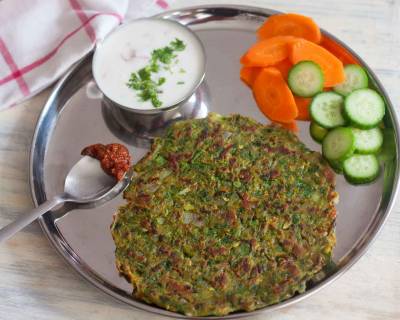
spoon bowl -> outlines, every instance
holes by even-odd
[[[69,196],[72,201],[83,202],[89,202],[96,201],[97,198],[101,198],[104,194],[111,190],[116,184],[115,178],[105,173],[101,167],[99,161],[89,156],[84,156],[71,168],[65,180],[64,189],[65,196]]]
[[[128,185],[134,173],[132,167],[119,182],[112,176],[106,174],[101,167],[99,161],[88,156],[84,156],[71,168],[65,180],[64,189],[64,193],[56,196],[30,211],[18,217],[15,221],[0,229],[0,242],[5,241],[17,232],[45,213],[66,202],[80,204],[88,204],[92,205],[104,203],[112,199],[123,191]]]

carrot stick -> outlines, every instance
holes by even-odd
[[[297,96],[294,97],[298,111],[298,115],[296,119],[298,120],[309,121],[310,119],[309,110],[309,106],[312,100],[311,98],[295,97]]]
[[[240,71],[240,77],[243,82],[248,86],[251,88],[256,78],[260,72],[261,68],[255,67],[249,67],[243,66]]]
[[[292,43],[292,51],[290,57],[291,62],[295,64],[301,61],[308,60],[313,61],[319,65],[323,71],[325,79],[324,87],[331,87],[341,83],[345,80],[344,68],[342,62],[326,49],[314,43],[307,40],[302,39]]]
[[[267,67],[275,64],[285,59],[289,56],[290,52],[290,43],[296,40],[296,38],[289,36],[278,36],[272,38],[266,39],[258,42],[251,47],[241,59],[240,61],[243,65],[255,67],[255,66],[262,67]]]
[[[298,114],[298,112],[294,98],[292,93],[278,69],[271,67],[262,69],[255,81],[253,85],[253,95],[260,110],[271,120],[283,123],[290,123],[294,121]]]
[[[259,39],[265,39],[281,35],[293,36],[306,39],[313,42],[318,43],[321,41],[321,33],[318,25],[310,18],[302,15],[290,13],[288,14],[282,14],[274,15],[268,18],[261,27],[257,31]]]
[[[340,60],[341,60],[344,65],[349,64],[360,64],[358,60],[343,47],[339,44],[330,38],[324,35],[322,35],[322,39],[320,45],[326,49],[334,55]]]

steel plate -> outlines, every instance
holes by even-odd
[[[106,143],[117,142],[130,143],[130,150],[137,162],[147,150],[148,141],[140,138],[135,139],[113,120],[112,115],[103,104],[92,78],[91,67],[92,56],[88,55],[71,70],[55,87],[39,118],[31,149],[31,190],[36,206],[61,191],[66,173],[79,158],[81,149],[87,145],[99,142]],[[263,122],[267,121],[259,111],[248,88],[239,81],[239,57],[255,40],[255,30],[266,17],[277,12],[271,10],[240,6],[221,7],[209,6],[191,8],[164,13],[162,17],[176,20],[191,27],[201,39],[206,49],[207,63],[205,84],[198,95],[202,109],[195,113],[197,117],[205,116],[207,109],[224,114],[240,113]],[[385,163],[383,173],[374,184],[356,187],[350,185],[339,175],[337,179],[337,189],[340,195],[336,228],[337,244],[334,253],[335,267],[320,280],[309,284],[306,292],[283,302],[256,311],[251,314],[275,310],[299,301],[317,291],[345,272],[366,250],[382,226],[393,204],[398,187],[398,151],[399,131],[394,109],[385,91],[369,67],[358,58],[369,73],[374,86],[385,98],[387,103],[386,126],[392,129],[395,145],[392,158]],[[75,270],[87,280],[101,290],[134,307],[154,313],[179,318],[191,318],[142,303],[132,298],[130,294],[132,288],[118,273],[114,263],[114,245],[109,229],[113,213],[122,201],[121,196],[99,207],[83,208],[69,205],[47,213],[39,220],[44,232],[56,249]],[[315,151],[321,147],[313,142],[308,133],[308,123],[300,122],[300,139]],[[229,315],[222,318],[238,318],[249,314],[242,312]]]

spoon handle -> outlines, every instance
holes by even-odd
[[[45,213],[49,211],[55,207],[59,204],[65,202],[65,199],[61,197],[54,197],[54,198],[43,203],[39,206],[24,214],[20,215],[17,219],[1,229],[0,230],[0,243],[6,240],[22,229],[36,219]]]

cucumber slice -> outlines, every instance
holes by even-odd
[[[310,113],[312,120],[316,122],[319,125],[327,129],[343,126],[346,122],[342,114],[344,98],[340,95],[336,93],[332,92],[324,92],[316,95],[313,99],[310,106]]]
[[[290,88],[295,95],[302,97],[311,97],[318,93],[322,91],[324,82],[324,76],[322,70],[319,65],[312,61],[301,61],[295,65],[291,68],[288,74],[288,83]]]
[[[354,64],[349,64],[344,67],[345,77],[345,81],[341,84],[334,87],[334,91],[344,96],[348,95],[352,92],[358,89],[364,88],[368,88],[368,76],[364,69],[358,65]]]
[[[385,113],[385,104],[383,99],[376,91],[366,88],[368,89],[359,89],[354,91],[346,97],[344,105],[344,112],[346,117],[351,121],[353,125],[362,129],[366,129],[374,127],[378,125],[383,118]]]
[[[382,132],[379,128],[375,128],[364,130],[355,128],[351,128],[355,137],[355,152],[362,154],[370,154],[377,153],[380,149],[383,143],[383,136]]]
[[[375,155],[354,155],[344,161],[343,164],[344,174],[346,179],[349,183],[356,184],[361,184],[368,183],[374,181],[378,177],[380,170],[379,163]]]
[[[320,126],[314,122],[311,122],[309,129],[311,137],[316,141],[316,142],[321,143],[324,138],[328,132],[328,130]]]
[[[352,155],[355,149],[355,138],[353,133],[351,129],[346,127],[340,127],[334,129],[327,134],[324,139],[322,143],[322,153],[328,161],[342,161],[346,159]]]
[[[328,162],[331,168],[338,174],[343,174],[343,163],[342,161],[332,160],[328,160]]]
[[[380,152],[378,156],[378,160],[384,163],[387,162],[392,162],[392,161],[396,156],[396,147],[395,134],[394,129],[390,128],[384,128],[383,131],[383,144]]]

